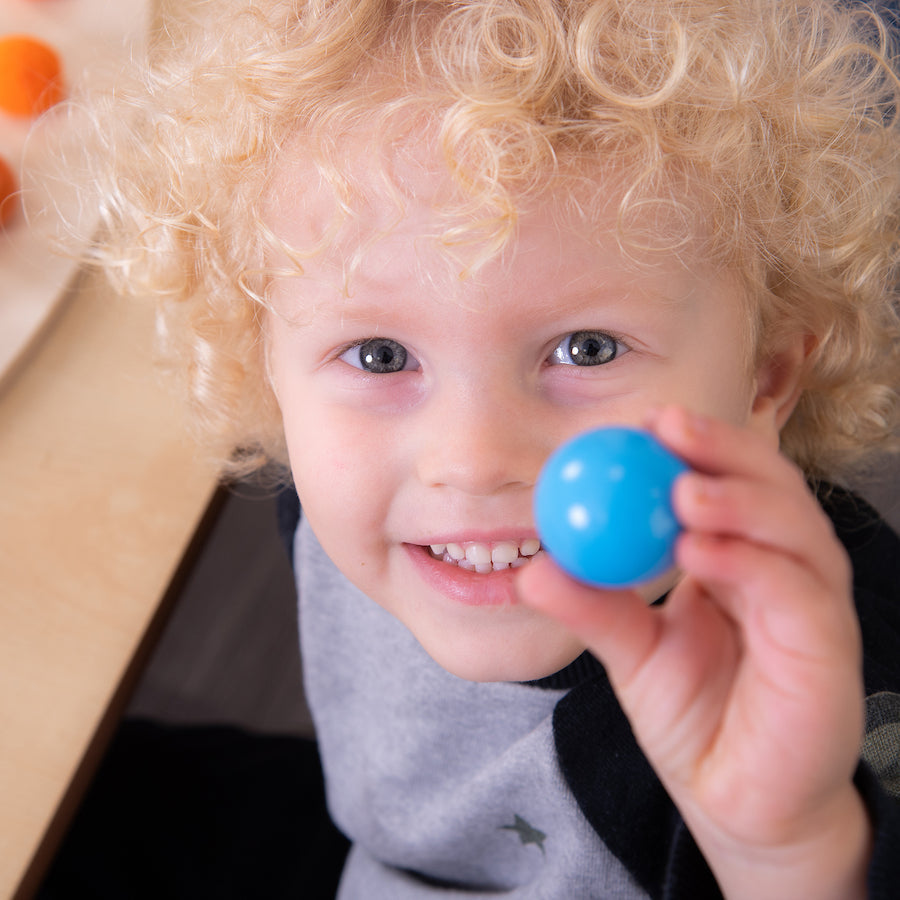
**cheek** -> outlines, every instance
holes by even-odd
[[[285,430],[288,452],[295,484],[302,500],[307,497],[306,503],[311,504],[313,498],[321,498],[325,501],[332,495],[339,504],[345,495],[357,493],[364,456],[358,437],[352,429],[338,427],[337,423],[324,421],[323,416],[312,413],[307,416],[285,416]],[[325,411],[324,418],[329,419]]]
[[[351,415],[328,404],[318,404],[308,400],[283,411],[287,444],[294,481],[304,512],[323,544],[342,546],[374,538],[396,485],[382,442],[384,438],[377,429],[366,428],[358,415]]]
[[[698,354],[689,378],[686,378],[683,403],[699,411],[736,425],[746,425],[751,412],[755,390],[755,379],[742,358],[734,339],[730,342],[722,336],[710,352]]]
[[[348,579],[368,596],[375,598],[388,573],[388,541],[384,525],[391,494],[389,479],[379,477],[371,464],[371,453],[353,432],[334,427],[326,428],[320,423],[309,428],[300,427],[292,430],[288,438],[288,447],[294,481],[304,516],[327,555]]]
[[[721,408],[719,417],[736,425],[746,425],[750,418],[755,390],[755,380],[750,373],[743,368],[739,368],[736,360],[728,380],[723,379],[719,401]]]
[[[756,379],[750,344],[752,339],[748,312],[744,309],[744,305],[736,300],[730,310],[730,315],[722,325],[713,346],[713,357],[707,368],[707,379],[711,384],[710,390],[720,406],[719,417],[736,424],[745,426],[749,419],[756,391]]]

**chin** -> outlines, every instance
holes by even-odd
[[[541,647],[538,653],[525,648],[515,651],[508,646],[447,648],[446,641],[434,649],[423,641],[423,647],[436,663],[451,674],[461,679],[474,682],[528,682],[552,675],[569,665],[583,653],[584,647],[567,641],[565,646],[557,648]]]

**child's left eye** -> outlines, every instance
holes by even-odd
[[[417,369],[419,364],[403,345],[389,338],[373,338],[351,346],[341,354],[339,358],[350,365],[373,374],[389,374]]]
[[[631,349],[608,333],[592,330],[584,330],[565,335],[556,346],[548,360],[551,365],[599,366],[611,362]]]

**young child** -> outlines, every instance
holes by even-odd
[[[895,281],[900,218],[898,92],[885,25],[868,8],[823,0],[430,0],[259,0],[209,6],[209,19],[154,47],[144,84],[118,91],[101,131],[116,167],[104,189],[105,236],[95,253],[127,291],[159,297],[161,330],[184,374],[209,441],[219,441],[237,474],[269,463],[289,469],[303,512],[294,540],[304,666],[334,820],[353,842],[339,896],[364,900],[501,895],[527,898],[849,898],[897,896],[900,805],[896,799],[900,712],[900,544],[864,503],[839,487],[870,453],[889,449],[896,427],[900,348]],[[605,423],[642,425],[691,466],[673,495],[682,526],[675,571],[634,591],[598,591],[572,582],[538,549],[530,502],[541,464],[566,437]]]

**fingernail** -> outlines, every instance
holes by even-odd
[[[694,472],[690,472],[681,476],[687,484],[690,492],[697,502],[704,502],[712,499],[721,493],[721,487],[717,479],[704,476]]]

